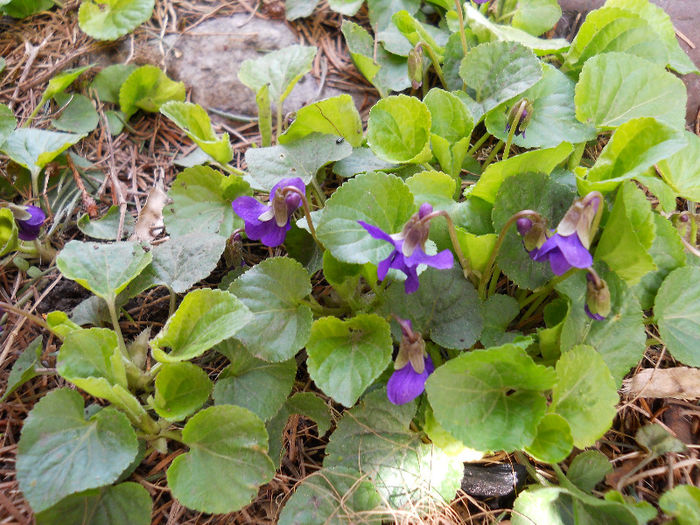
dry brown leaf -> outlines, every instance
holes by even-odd
[[[654,398],[671,398],[691,400],[700,398],[700,369],[685,367],[677,367],[668,369],[643,369],[631,378],[624,381],[621,390],[624,394],[635,397]]]
[[[163,209],[168,202],[169,198],[164,190],[162,180],[157,180],[154,187],[150,190],[145,204],[140,213],[134,228],[134,232],[129,239],[144,242],[153,242],[158,235],[164,230]]]

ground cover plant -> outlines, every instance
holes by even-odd
[[[620,388],[643,396],[652,379],[633,390],[638,369],[675,371],[677,389],[665,397],[694,398],[700,364],[700,277],[696,203],[700,198],[700,137],[685,129],[686,88],[676,74],[700,74],[678,44],[669,16],[646,0],[611,0],[588,15],[571,41],[547,34],[562,14],[556,1],[518,0],[461,3],[446,0],[330,1],[323,8],[339,20],[339,35],[355,67],[379,98],[362,114],[350,93],[319,100],[285,115],[284,102],[317,60],[317,46],[296,44],[242,62],[238,78],[256,96],[255,143],[240,149],[201,106],[188,100],[187,87],[153,64],[67,67],[53,74],[26,113],[0,105],[0,147],[6,167],[0,206],[0,257],[16,283],[2,295],[4,359],[24,322],[36,330],[15,360],[3,389],[3,400],[20,399],[23,391],[44,381],[16,435],[15,481],[38,523],[144,524],[164,518],[155,509],[163,501],[195,523],[233,512],[240,522],[256,521],[246,510],[283,472],[292,447],[286,428],[302,417],[322,445],[312,469],[271,505],[270,517],[281,524],[418,522],[463,519],[451,505],[463,484],[465,462],[515,462],[525,467],[529,480],[506,509],[463,506],[482,521],[521,524],[699,522],[697,442],[679,439],[652,411],[625,436]],[[169,182],[154,180],[135,214],[130,213],[114,161],[114,143],[128,136],[151,136],[154,121],[194,144]],[[154,2],[86,2],[72,12],[89,38],[116,40],[150,18]],[[81,304],[36,314],[23,308],[48,274],[81,287]],[[98,133],[110,149],[105,175],[82,154],[81,146]],[[317,3],[288,1],[284,12],[291,21],[314,15]],[[52,7],[41,2],[23,12],[7,1],[1,8],[17,19]],[[653,474],[667,477],[662,490],[640,490]],[[109,207],[95,201],[108,186],[113,196]],[[161,317],[133,318],[155,307]]]

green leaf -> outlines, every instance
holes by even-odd
[[[172,81],[163,71],[152,65],[144,65],[133,71],[122,84],[119,94],[119,102],[121,111],[125,114],[127,120],[140,109],[147,112],[158,112],[161,106],[169,101],[185,101],[185,83]],[[133,1],[152,1],[150,0],[129,0]],[[128,0],[115,0],[119,2]]]
[[[591,169],[586,172],[580,169],[576,172],[586,173],[585,178],[579,177],[577,182],[582,193],[586,193],[595,190],[607,193],[618,187],[621,182],[644,174],[651,166],[675,153],[685,146],[684,134],[652,118],[638,118],[626,122],[617,129],[608,142]]]
[[[506,178],[528,171],[550,174],[556,166],[565,160],[573,151],[572,145],[568,143],[562,143],[554,148],[526,152],[503,161],[493,163],[488,166],[470,192],[464,192],[472,198],[477,197],[489,203],[493,204],[500,188]]]
[[[113,64],[102,69],[95,77],[92,82],[91,86],[95,91],[98,97],[101,102],[107,102],[117,104],[119,103],[119,92],[122,85],[131,73],[139,67],[134,64]]]
[[[527,452],[539,461],[553,464],[558,463],[566,459],[570,453],[574,445],[570,427],[566,420],[561,416],[555,413],[548,413],[541,419],[537,428],[537,433],[533,442],[526,448]]]
[[[311,70],[313,60],[317,52],[317,48],[313,46],[293,45],[266,54],[259,58],[246,60],[241,64],[238,75],[240,81],[256,93],[265,85],[269,84],[270,98],[279,103],[283,102],[296,84],[303,76]]]
[[[379,316],[372,314],[361,314],[344,321],[334,317],[324,317],[314,322],[307,345],[307,363],[309,374],[319,388],[326,394],[347,407],[351,407],[372,383],[386,368],[391,360],[391,355],[393,350],[389,324]]]
[[[229,289],[252,313],[251,322],[235,336],[250,353],[264,360],[277,362],[289,360],[304,346],[309,338],[313,316],[311,310],[302,300],[312,292],[308,274],[300,263],[288,257],[267,258],[235,280]]]
[[[199,105],[187,102],[171,101],[160,105],[160,112],[171,120],[179,127],[206,153],[221,164],[226,164],[232,160],[233,153],[227,132],[220,138],[216,135],[211,125],[210,118],[204,109]]]
[[[93,66],[89,65],[81,67],[66,70],[54,76],[50,79],[47,87],[42,95],[42,97],[38,106],[41,106],[49,100],[57,95],[62,93],[84,72],[91,68]]]
[[[269,435],[269,454],[278,469],[279,467],[282,455],[282,434],[288,422],[290,416],[296,414],[301,415],[314,421],[317,426],[317,432],[320,438],[330,429],[331,423],[331,417],[329,408],[325,401],[315,394],[308,392],[298,392],[289,398],[278,412],[267,424],[267,428]]]
[[[395,13],[404,10],[411,14],[415,14],[419,9],[421,2],[418,0],[368,0],[368,6],[370,22],[375,32],[383,31],[389,27],[392,23],[392,17]]]
[[[65,498],[52,507],[36,515],[37,525],[63,525],[71,523],[86,525],[147,525],[151,523],[152,502],[150,494],[141,484],[133,482],[128,482],[113,486],[108,486],[84,491]]]
[[[88,214],[84,214],[78,219],[77,224],[79,230],[88,237],[105,240],[116,240],[120,219],[120,208],[113,204],[100,219],[95,220],[91,220]],[[122,236],[128,236],[133,230],[135,221],[132,215],[127,212],[124,217],[123,230]]]
[[[52,121],[52,126],[59,130],[73,133],[86,134],[94,130],[99,123],[99,116],[93,105],[91,100],[86,96],[78,94],[68,94],[62,93],[54,97],[58,105],[62,107],[63,109],[59,118]]]
[[[228,238],[236,228],[243,227],[243,221],[234,215],[231,205],[232,200],[239,196],[252,194],[249,184],[240,177],[234,175],[226,176],[208,166],[196,166],[184,170],[177,176],[168,193],[173,202],[164,207],[163,216],[167,231],[173,239],[191,233],[216,233],[223,237]]]
[[[475,120],[480,120],[481,116],[506,101],[519,95],[537,83],[542,77],[542,65],[532,51],[517,43],[509,42],[492,42],[479,45],[469,51],[462,61],[459,72],[460,76],[467,85],[467,93],[476,102],[481,114],[474,114]]]
[[[348,156],[352,153],[352,147],[348,142],[344,141],[339,142],[336,136],[317,133],[312,133],[291,143],[263,148],[250,148],[246,150],[245,157],[248,168],[248,173],[245,178],[253,188],[264,191],[268,191],[283,178],[300,177],[307,185],[313,180],[318,170],[323,166],[333,161],[339,160]]]
[[[478,38],[480,42],[491,41],[501,41],[521,44],[526,47],[533,50],[539,56],[562,52],[567,50],[569,46],[569,42],[564,39],[543,39],[537,38],[526,32],[518,28],[507,25],[496,24],[492,22],[478,11],[479,10],[467,2],[464,6],[465,22]]]
[[[362,523],[381,523],[388,515],[382,514],[383,502],[373,485],[358,472],[344,467],[331,467],[322,469],[304,478],[280,513],[278,525],[348,525],[362,521]]]
[[[468,349],[475,343],[482,331],[483,321],[479,299],[476,291],[470,282],[464,278],[464,273],[456,266],[450,270],[427,269],[421,276],[421,285],[415,293],[406,296],[402,283],[395,282],[387,288],[383,312],[392,313],[412,321],[414,329],[443,347],[453,349]]]
[[[155,0],[83,0],[78,13],[80,29],[97,40],[114,40],[127,34],[146,21],[151,17],[155,4]]]
[[[0,257],[17,249],[18,243],[18,229],[12,211],[8,208],[0,208]]]
[[[57,335],[62,339],[65,339],[66,335],[73,331],[80,329],[80,326],[70,320],[65,312],[59,310],[50,312],[46,316],[47,325],[50,331]]]
[[[330,438],[323,464],[324,468],[341,467],[356,469],[373,484],[382,498],[390,507],[407,509],[426,508],[438,503],[452,500],[463,476],[463,464],[459,460],[448,456],[438,448],[422,442],[419,434],[410,431],[409,426],[416,410],[415,401],[397,407],[390,403],[386,394],[386,389],[370,392],[353,409],[346,411]]]
[[[662,282],[671,271],[686,265],[686,256],[685,249],[678,231],[669,220],[658,214],[653,214],[656,235],[648,252],[657,268],[657,270],[647,273],[633,289],[639,299],[643,310],[648,310],[652,308],[655,297]]]
[[[16,468],[19,485],[34,511],[39,512],[47,509],[69,495],[83,490],[102,486],[116,480],[138,454],[138,444],[136,435],[127,418],[116,409],[109,407],[102,409],[86,421],[84,415],[84,403],[79,393],[68,389],[58,389],[49,393],[36,404],[24,423],[18,449]]]
[[[615,382],[601,355],[592,347],[585,345],[578,345],[564,352],[556,365],[557,381],[552,393],[552,403],[550,410],[563,417],[570,426],[574,445],[582,449],[593,444],[609,429],[616,414],[616,404],[619,399]]]
[[[407,55],[410,48],[413,48],[420,43],[425,43],[435,52],[439,60],[441,60],[449,33],[436,30],[435,26],[428,25],[424,25],[410,13],[405,10],[396,11],[392,16],[393,26],[397,28],[401,35],[410,43],[410,47],[406,53],[401,53],[397,50],[392,50],[385,46],[388,51],[395,52],[396,54]],[[392,29],[390,25],[386,30],[382,31],[378,36],[380,40]]]
[[[375,104],[370,111],[367,132],[367,141],[374,154],[381,159],[389,162],[400,163],[420,163],[425,162],[431,158],[430,143],[431,116],[427,106],[417,98],[404,95],[386,97]]]
[[[215,349],[228,357],[232,363],[220,373],[214,389],[214,398],[217,405],[227,404],[240,406],[246,408],[265,421],[270,419],[280,410],[291,390],[294,383],[296,372],[296,362],[292,359],[279,363],[269,363],[254,357],[238,344],[230,339],[219,344]]]
[[[41,129],[29,128],[18,128],[12,132],[4,143],[0,146],[0,150],[17,163],[30,170],[33,176],[37,176],[46,165],[67,149],[81,140],[85,135],[56,132]]]
[[[495,230],[499,232],[512,215],[524,209],[537,211],[547,219],[550,229],[554,227],[564,215],[576,195],[571,188],[555,181],[541,173],[524,173],[510,178],[507,184],[502,185],[495,200],[492,217]],[[553,275],[548,263],[533,261],[523,246],[522,240],[515,227],[511,226],[506,235],[496,260],[500,269],[520,287],[534,289],[545,284]]]
[[[538,425],[545,413],[546,400],[542,392],[553,387],[556,381],[554,370],[537,364],[520,348],[511,344],[485,350],[476,350],[463,354],[439,367],[426,381],[426,390],[437,421],[450,433],[469,447],[481,450],[514,450],[530,445],[536,436]]]
[[[0,398],[0,402],[4,402],[10,395],[20,387],[38,375],[35,370],[36,366],[40,364],[40,360],[43,349],[43,336],[38,336],[24,349],[13,365],[8,377],[5,392]]]
[[[431,132],[444,138],[452,144],[463,138],[470,136],[474,127],[474,123],[473,118],[469,110],[456,95],[438,88],[432,88],[424,98],[424,102],[431,114]]]
[[[50,9],[55,3],[51,0],[4,0],[2,3],[6,5],[0,5],[0,9],[4,11],[8,15],[18,19],[25,18],[37,13]]]
[[[604,262],[622,278],[632,285],[637,283],[646,274],[657,269],[652,257],[649,252],[655,236],[655,226],[654,215],[644,193],[633,183],[629,181],[622,184],[618,191],[613,208],[607,221],[595,252],[595,258]]]
[[[512,19],[511,24],[514,28],[520,29],[534,36],[538,36],[548,31],[558,22],[562,15],[562,11],[557,0],[518,0],[517,5],[517,9]]]
[[[56,262],[57,267],[65,277],[75,281],[109,303],[114,301],[119,293],[151,262],[152,256],[137,243],[133,242],[122,242],[111,244],[105,244],[77,241],[73,240],[66,244],[58,256]]]
[[[678,485],[671,490],[664,493],[659,500],[659,505],[665,514],[676,518],[678,525],[692,525],[700,520],[700,489],[691,485]]]
[[[686,451],[686,447],[684,443],[675,437],[665,428],[659,424],[648,424],[638,429],[635,438],[636,442],[654,456],[659,456],[671,452],[677,453]]]
[[[262,421],[251,412],[242,407],[223,405],[206,408],[190,419],[182,431],[182,442],[190,448],[189,452],[176,457],[167,471],[167,480],[174,497],[181,503],[191,509],[209,513],[226,513],[235,511],[247,505],[257,494],[259,486],[270,481],[274,475],[274,466],[266,453],[268,436]]]
[[[188,360],[200,355],[218,343],[233,336],[244,326],[252,320],[253,316],[246,306],[233,295],[224,291],[204,288],[193,291],[187,294],[175,313],[170,317],[161,331],[150,343],[154,358],[162,362],[174,362]],[[170,348],[170,352],[166,353],[165,348]]]
[[[657,294],[654,306],[654,314],[658,324],[660,334],[668,349],[675,358],[689,366],[700,367],[700,267],[686,267],[674,270],[665,278]]]
[[[525,148],[541,147],[545,148],[558,146],[563,141],[571,143],[585,142],[596,137],[595,127],[580,123],[575,117],[574,94],[574,83],[559,70],[548,64],[543,64],[543,78],[521,95],[531,102],[533,107],[530,119],[524,134],[514,136],[513,144]],[[507,104],[503,104],[487,114],[486,125],[489,133],[503,141],[507,140],[506,124],[509,108]]]
[[[591,492],[595,487],[607,474],[612,472],[613,468],[608,458],[601,452],[597,450],[585,450],[574,458],[567,472],[567,477],[572,483],[585,492]]]
[[[623,9],[645,19],[656,34],[648,38],[652,41],[656,41],[656,37],[663,43],[668,52],[669,60],[668,65],[673,69],[680,74],[697,73],[698,70],[686,53],[682,50],[676,37],[676,32],[672,22],[668,14],[658,6],[646,0],[608,0],[605,7],[618,8]]]
[[[624,52],[663,66],[668,62],[668,51],[664,45],[659,45],[659,39],[651,24],[637,13],[616,8],[608,1],[605,8],[595,10],[587,15],[576,36],[566,57],[565,65],[566,69],[579,70],[586,61],[597,55],[612,52]]]
[[[686,146],[667,158],[658,162],[659,171],[664,180],[673,188],[678,195],[687,199],[695,201],[700,200],[700,137],[692,133],[685,131],[684,136],[687,142]]]
[[[569,313],[564,322],[561,333],[561,349],[562,353],[579,344],[588,344],[600,353],[611,372],[618,386],[631,367],[638,363],[646,349],[646,338],[641,308],[635,294],[615,274],[596,268],[598,272],[607,282],[611,293],[611,312],[604,321],[591,320],[584,311],[585,299],[587,286],[584,272],[578,272],[556,286],[558,290],[570,299]]]
[[[162,285],[166,286],[176,293],[184,293],[197,282],[209,276],[216,267],[226,246],[226,239],[219,235],[206,232],[198,232],[184,235],[154,246],[151,251],[152,261],[137,278],[134,282],[135,289],[144,290],[153,286]]]
[[[351,155],[334,163],[332,172],[342,178],[349,178],[357,174],[374,171],[390,170],[397,167],[394,163],[384,161],[375,156],[373,152],[367,147],[362,147],[358,148],[354,148]]]
[[[279,138],[279,144],[285,144],[293,142],[315,132],[342,137],[354,147],[360,147],[363,141],[363,135],[362,120],[351,96],[347,94],[322,100],[297,110],[294,122],[289,127]]]
[[[575,89],[576,117],[582,122],[594,125],[600,129],[612,129],[632,119],[643,117],[653,117],[677,130],[683,129],[685,116],[686,90],[681,80],[665,70],[663,66],[626,53],[611,52],[591,57],[584,66]]]
[[[287,20],[295,20],[299,18],[307,17],[312,14],[319,0],[286,0],[285,5],[285,12]]]
[[[6,140],[11,134],[14,130],[17,124],[17,122],[13,112],[9,107],[3,104],[0,104],[0,148]]]
[[[116,136],[120,134],[123,130],[125,123],[127,119],[123,112],[119,111],[110,110],[106,110],[104,113],[111,136]]]
[[[185,362],[178,363],[165,363],[159,371],[155,381],[155,391],[153,397],[152,407],[160,416],[171,422],[182,421],[201,407],[208,399],[213,387],[212,383],[205,372],[196,365]]]
[[[378,227],[389,234],[401,231],[405,223],[415,211],[413,197],[404,182],[396,176],[379,172],[372,172],[359,175],[343,184],[327,202],[317,229],[319,239],[335,258],[343,262],[362,264],[369,262],[377,264],[392,252],[393,247],[385,241],[373,239],[357,221],[361,220]]]
[[[516,332],[506,332],[508,325],[516,318],[520,311],[517,300],[511,296],[499,294],[495,294],[488,297],[488,299],[483,303],[482,308],[484,319],[484,328],[479,339],[485,347],[496,346],[510,342],[519,334]]]
[[[361,7],[365,0],[329,0],[329,5],[332,10],[346,16],[354,16]]]

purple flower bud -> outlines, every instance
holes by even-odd
[[[521,218],[516,221],[516,226],[518,231],[521,236],[525,236],[532,227],[532,221],[527,218]]]
[[[29,219],[20,220],[16,220],[18,228],[18,236],[21,240],[28,241],[35,240],[39,235],[41,227],[46,220],[46,216],[42,209],[36,206],[29,205],[24,208],[30,215]]]
[[[424,369],[422,373],[417,373],[414,369],[410,361],[400,369],[395,371],[390,378],[387,384],[387,395],[391,403],[397,405],[401,405],[410,402],[421,394],[425,388],[425,383],[428,377],[434,370],[434,365],[430,356],[424,356]]]
[[[270,193],[270,203],[266,205],[249,196],[242,196],[235,199],[232,204],[233,210],[244,220],[246,235],[253,240],[260,240],[265,246],[276,247],[283,243],[287,233],[291,228],[290,220],[293,212],[301,206],[301,198],[298,194],[290,192],[284,195],[282,191],[287,186],[295,187],[305,195],[305,186],[301,178],[284,178],[273,187]]]

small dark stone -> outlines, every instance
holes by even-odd
[[[472,464],[464,464],[464,476],[461,485],[462,490],[468,494],[477,498],[508,497],[512,496],[524,486],[527,476],[527,472],[524,466],[517,464],[500,464],[492,466],[484,466]]]

